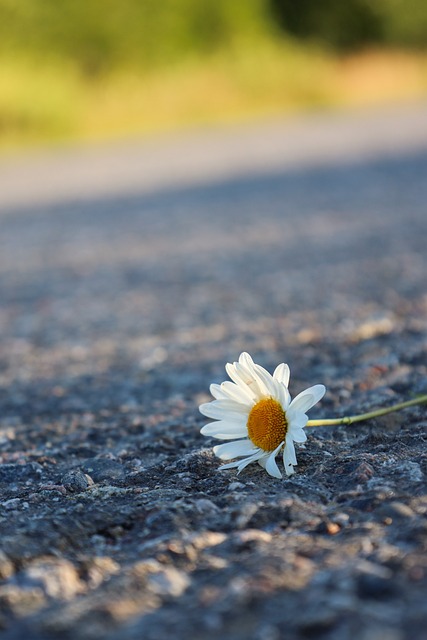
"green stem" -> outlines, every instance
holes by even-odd
[[[423,395],[411,400],[393,405],[389,407],[384,408],[365,413],[352,416],[345,416],[341,418],[327,419],[309,420],[306,425],[307,427],[326,426],[347,425],[377,417],[409,407],[427,402],[427,395]]]

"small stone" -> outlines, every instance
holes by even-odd
[[[346,513],[344,512],[340,512],[333,515],[333,522],[337,524],[342,528],[348,525],[350,520],[350,516]]]
[[[373,468],[368,462],[362,461],[354,471],[354,476],[355,480],[359,483],[363,483],[368,481],[369,479],[373,477],[375,472]]]
[[[183,572],[172,567],[168,567],[150,575],[148,579],[148,585],[155,594],[164,597],[179,597],[186,590],[189,585],[190,581],[187,575]]]
[[[67,472],[63,477],[61,481],[68,492],[73,493],[79,493],[86,490],[89,485],[88,479],[92,479],[88,476],[79,469],[78,469]]]
[[[228,488],[230,491],[234,491],[239,490],[245,488],[246,485],[243,483],[237,481],[229,484]]]
[[[8,579],[12,574],[13,576],[14,568],[12,563],[9,559],[4,552],[0,548],[0,579],[4,580]]]
[[[336,535],[341,530],[340,525],[334,522],[328,522],[327,525],[327,533],[330,535]]]
[[[4,509],[9,510],[13,510],[19,507],[22,501],[18,498],[12,498],[0,504],[2,505]]]
[[[271,534],[262,530],[256,529],[248,529],[236,533],[234,539],[238,546],[243,546],[252,545],[258,543],[269,543],[272,538]]]
[[[207,531],[202,531],[204,532],[191,534],[189,537],[189,541],[195,549],[200,550],[207,548],[216,546],[221,544],[227,539],[227,535],[221,532]]]
[[[341,529],[340,525],[339,524],[335,522],[325,521],[321,521],[317,527],[315,529],[317,533],[332,535],[336,535]]]
[[[111,558],[107,556],[94,557],[87,571],[88,575],[88,581],[91,588],[96,588],[104,581],[120,571],[120,565]]]
[[[65,559],[47,558],[37,561],[28,567],[19,577],[19,582],[28,588],[41,587],[46,595],[50,598],[68,600],[72,598],[83,590],[83,585],[73,564]]]

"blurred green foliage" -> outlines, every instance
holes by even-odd
[[[153,0],[21,0],[0,0],[0,54],[24,54],[37,57],[63,59],[75,63],[85,75],[94,76],[116,68],[133,66],[150,69],[172,64],[179,58],[211,54],[222,48],[235,45],[239,39],[255,39],[259,37],[290,37],[317,42],[335,50],[354,50],[368,44],[382,44],[421,47],[427,47],[427,0],[279,0]]]
[[[370,103],[377,100],[424,96],[427,90],[427,41],[427,0],[161,0],[0,0],[0,149],[48,141],[110,137],[232,119],[311,108],[328,108],[332,105]],[[341,54],[356,53],[357,63],[352,65],[351,56]]]
[[[353,51],[367,45],[383,45],[395,47],[427,48],[427,0],[321,0],[297,0],[270,0],[270,6],[274,16],[283,31],[305,40],[316,41],[337,51]]]
[[[378,10],[378,3],[374,5],[366,0],[347,0],[343,2],[338,0],[323,0],[319,3],[314,0],[270,0],[273,13],[282,29],[300,39],[317,41],[334,49],[341,50],[352,50],[367,44],[383,40],[384,22]]]
[[[259,0],[177,0],[98,0],[0,0],[0,51],[27,51],[33,55],[65,58],[76,62],[82,71],[90,76],[119,67],[132,65],[151,69],[163,64],[172,64],[180,57],[208,54],[225,45],[230,45],[237,36],[253,37],[265,30],[265,1]]]

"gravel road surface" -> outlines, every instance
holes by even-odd
[[[41,153],[0,162],[0,636],[6,640],[165,640],[170,638],[192,640],[425,640],[427,636],[427,501],[426,406],[418,406],[356,426],[310,428],[305,448],[300,446],[295,476],[280,480],[269,477],[258,465],[219,473],[212,440],[198,433],[205,421],[197,406],[209,400],[209,383],[225,380],[224,365],[246,350],[270,371],[283,360],[291,365],[291,394],[315,383],[325,383],[328,392],[309,417],[337,417],[402,401],[427,392],[427,105],[347,115],[328,115],[194,133],[156,140]]]

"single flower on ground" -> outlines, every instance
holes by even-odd
[[[306,412],[322,398],[326,389],[320,384],[310,387],[291,400],[288,388],[290,373],[288,365],[282,363],[277,367],[272,375],[265,369],[254,362],[249,354],[243,352],[236,363],[226,365],[226,371],[233,382],[225,381],[221,385],[211,384],[210,390],[215,400],[199,407],[201,413],[215,421],[204,426],[201,430],[201,434],[223,440],[233,440],[213,447],[214,453],[223,461],[239,459],[221,466],[220,469],[238,468],[238,474],[249,464],[256,462],[264,468],[270,476],[281,479],[282,475],[276,463],[276,456],[282,451],[284,468],[287,475],[291,475],[297,462],[294,443],[304,443],[307,438],[304,428],[308,420]]]

